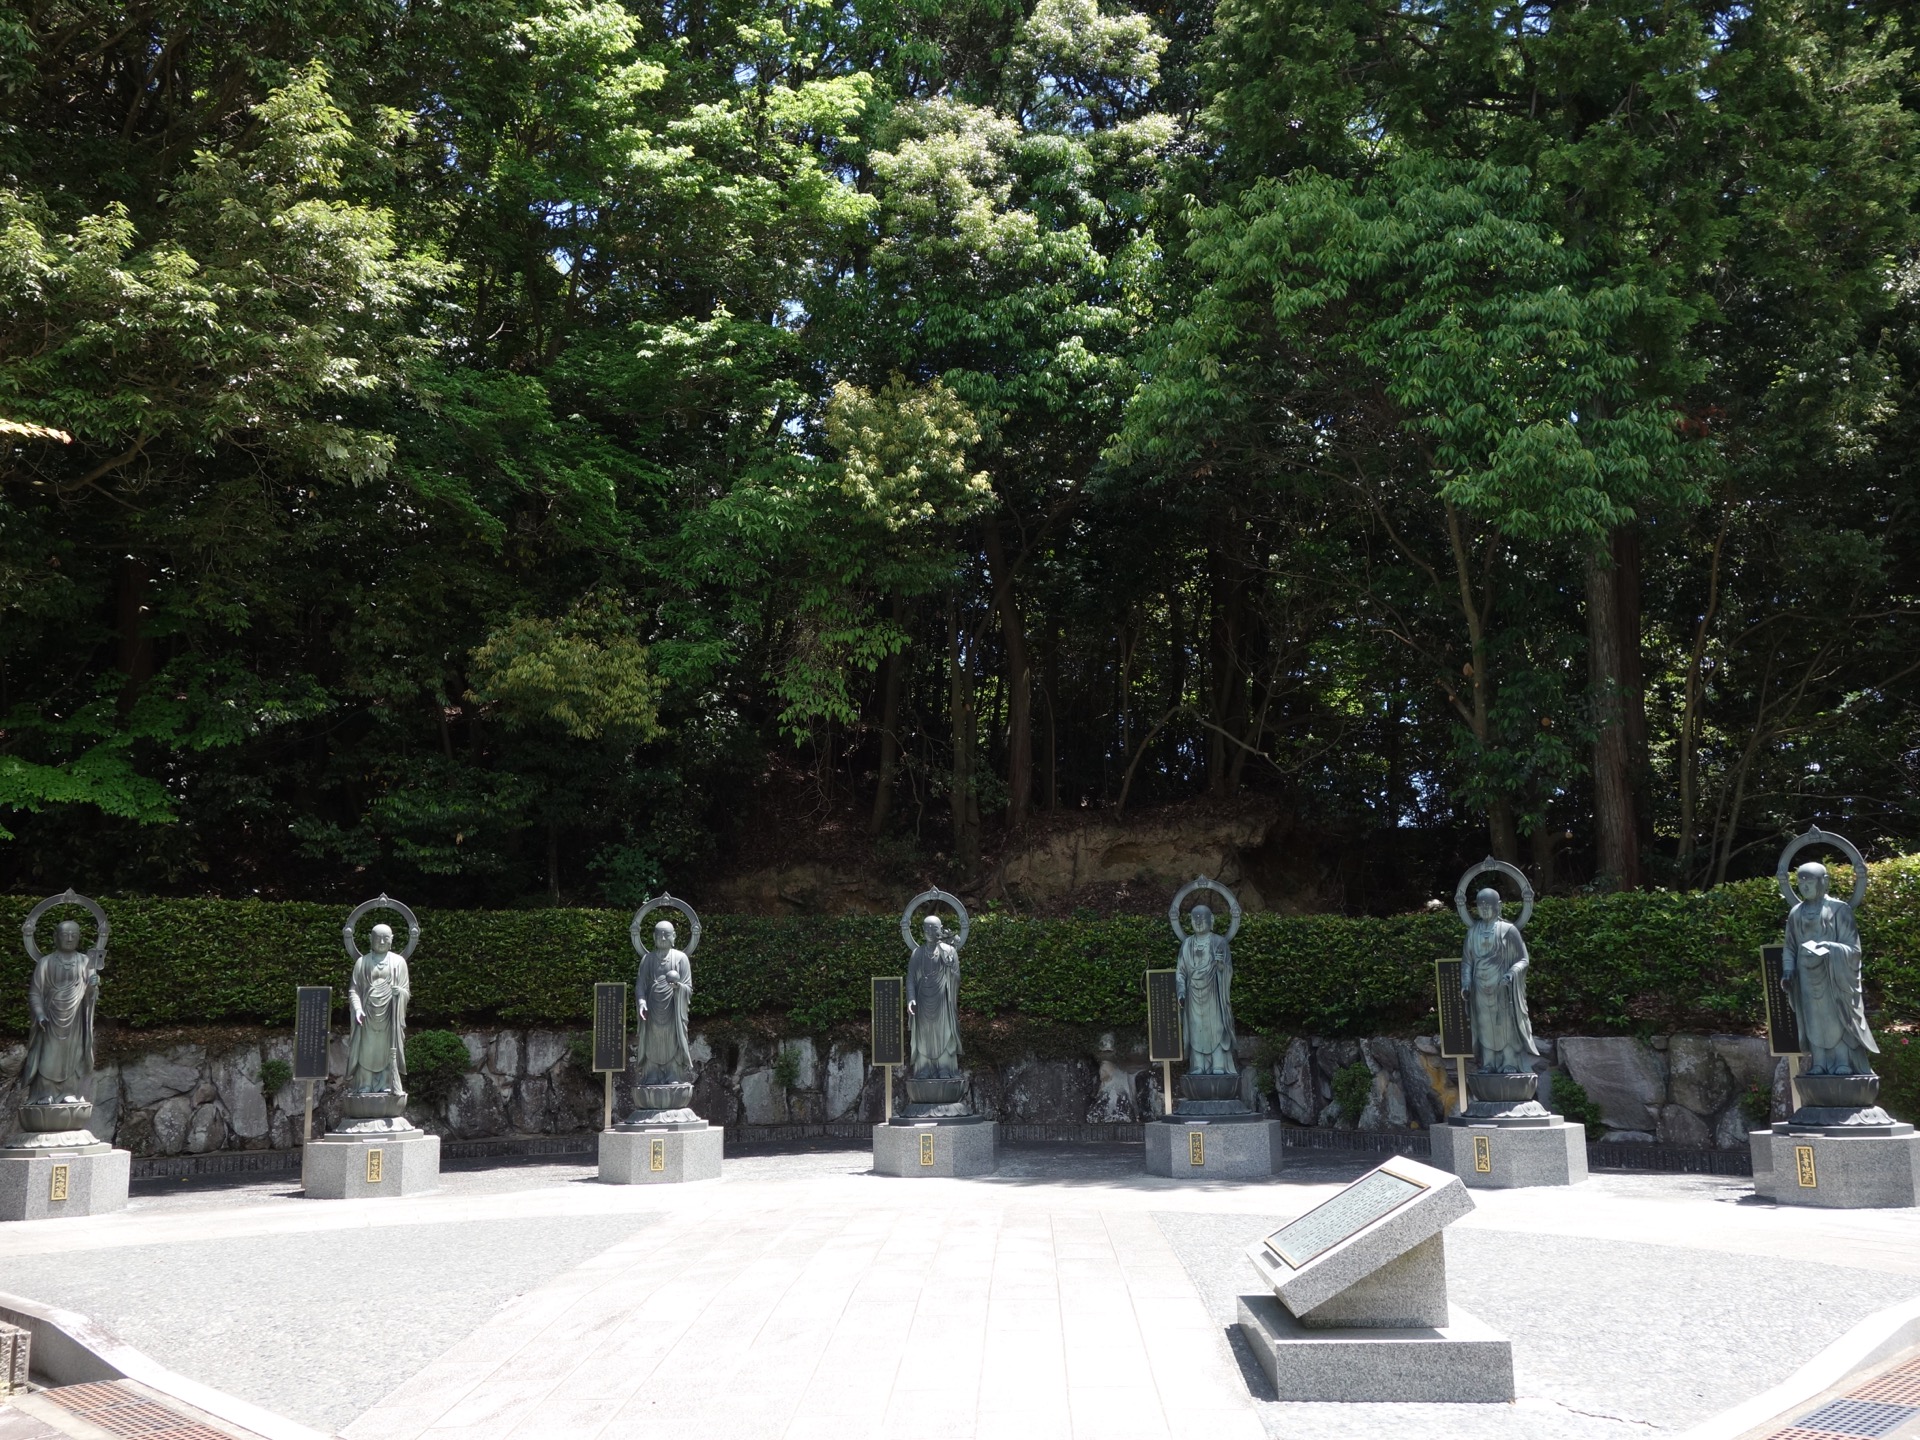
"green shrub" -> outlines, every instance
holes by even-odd
[[[1534,1024],[1543,1034],[1755,1030],[1761,1018],[1757,947],[1778,940],[1785,907],[1768,879],[1697,893],[1650,892],[1541,899],[1526,936],[1534,958],[1527,991]],[[251,900],[106,899],[113,935],[99,1000],[101,1017],[132,1028],[225,1023],[291,1023],[296,985],[330,984],[343,1002],[347,967],[338,939],[344,906]],[[1242,1032],[1342,1037],[1433,1028],[1433,959],[1459,953],[1462,927],[1450,911],[1383,917],[1249,915],[1235,942],[1234,1010]],[[577,1027],[588,1017],[594,981],[629,979],[634,963],[623,912],[546,908],[520,911],[427,911],[412,969],[411,1015],[426,1023],[480,1022]],[[695,963],[694,1018],[775,1015],[794,1028],[818,1033],[865,1020],[872,974],[901,974],[906,960],[893,916],[750,917],[708,915]],[[1037,920],[986,912],[975,918],[962,969],[961,1006],[972,1017],[1013,1016],[1104,1029],[1142,1025],[1141,972],[1171,963],[1172,940],[1160,915]],[[1920,858],[1878,864],[1863,917],[1870,1016],[1877,1028],[1920,1020]],[[27,961],[20,951],[0,955],[0,1034],[25,1032]],[[19,926],[33,899],[0,898],[0,929]]]
[[[1771,1122],[1773,1107],[1773,1087],[1769,1081],[1755,1081],[1748,1084],[1738,1098],[1739,1108],[1749,1130],[1764,1128]]]
[[[1894,1118],[1911,1123],[1920,1123],[1920,1036],[1908,1031],[1882,1033],[1878,1038],[1882,1053],[1875,1061],[1875,1067],[1882,1077],[1879,1102]]]
[[[1551,1087],[1552,1109],[1569,1121],[1585,1126],[1590,1138],[1597,1139],[1606,1127],[1600,1108],[1577,1081],[1564,1070],[1553,1073]]]
[[[775,1056],[772,1072],[774,1081],[783,1093],[790,1093],[798,1084],[800,1072],[800,1058],[797,1049],[787,1045],[782,1045]]]
[[[459,1035],[447,1030],[423,1030],[409,1036],[406,1044],[407,1084],[412,1096],[432,1104],[442,1103],[451,1097],[471,1067],[471,1058],[466,1045]]]
[[[268,1059],[262,1062],[260,1070],[260,1081],[263,1092],[270,1100],[292,1080],[292,1067],[288,1062],[278,1059]]]
[[[1357,1061],[1336,1071],[1332,1080],[1333,1098],[1339,1106],[1342,1118],[1357,1123],[1364,1111],[1371,1096],[1373,1085],[1373,1071],[1363,1062]]]

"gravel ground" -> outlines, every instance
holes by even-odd
[[[1866,1315],[1920,1293],[1916,1277],[1670,1247],[1454,1228],[1447,1233],[1450,1291],[1455,1302],[1513,1339],[1518,1400],[1514,1405],[1459,1405],[1278,1403],[1236,1328],[1236,1297],[1258,1286],[1245,1247],[1290,1217],[1161,1213],[1155,1218],[1233,1344],[1270,1434],[1292,1440],[1345,1440],[1364,1435],[1420,1436],[1424,1440],[1602,1440],[1680,1431],[1777,1383]]]
[[[343,1426],[479,1325],[501,1305],[625,1239],[654,1220],[650,1214],[415,1224],[358,1231],[262,1235],[10,1258],[5,1264],[4,1289],[81,1312],[171,1369],[329,1433]]]

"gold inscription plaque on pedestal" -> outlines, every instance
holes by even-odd
[[[70,1165],[62,1163],[51,1166],[49,1199],[54,1202],[65,1201],[70,1197]]]
[[[1795,1156],[1798,1185],[1802,1188],[1817,1188],[1814,1149],[1808,1145],[1795,1146]]]
[[[366,1181],[370,1184],[381,1183],[383,1176],[383,1150],[371,1147],[366,1153]]]
[[[1486,1136],[1473,1136],[1474,1168],[1476,1173],[1487,1174],[1491,1172],[1491,1153],[1490,1138]]]
[[[1205,1166],[1205,1137],[1204,1132],[1196,1130],[1189,1132],[1189,1160],[1190,1166],[1197,1167]]]
[[[935,1162],[935,1143],[933,1134],[922,1134],[919,1138],[919,1163],[923,1166],[932,1166]]]
[[[649,1164],[651,1172],[663,1172],[665,1167],[666,1151],[664,1138],[657,1138],[650,1141],[650,1155]]]

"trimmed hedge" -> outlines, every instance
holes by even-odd
[[[1535,1025],[1545,1033],[1757,1030],[1761,1017],[1756,948],[1778,938],[1785,907],[1767,880],[1699,892],[1543,898],[1526,933],[1534,958],[1528,997]],[[101,994],[101,1016],[132,1028],[225,1023],[291,1023],[296,984],[330,984],[342,996],[349,968],[338,938],[345,906],[291,902],[127,899],[103,901],[114,929]],[[1235,942],[1237,1019],[1244,1032],[1345,1036],[1431,1027],[1434,957],[1459,953],[1462,927],[1450,910],[1391,917],[1250,915]],[[516,1024],[585,1025],[593,981],[633,978],[626,914],[606,910],[428,911],[412,967],[414,1023],[490,1020]],[[1142,970],[1172,964],[1175,943],[1163,917],[1037,920],[986,913],[976,918],[962,968],[962,1006],[976,1015],[1009,1014],[1080,1025],[1132,1028],[1143,1024]],[[864,1020],[871,974],[903,974],[906,959],[894,917],[773,918],[709,916],[696,964],[695,1017],[783,1014],[797,1028],[816,1031]],[[1920,1021],[1920,856],[1877,865],[1863,920],[1874,1025]],[[0,958],[0,1030],[23,1033],[28,963],[19,948]],[[0,897],[0,918],[16,933],[32,899]]]

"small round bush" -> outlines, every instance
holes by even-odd
[[[276,1058],[264,1060],[260,1068],[260,1082],[263,1093],[270,1099],[281,1091],[292,1079],[292,1067],[288,1062]]]
[[[1333,1099],[1338,1103],[1343,1118],[1357,1124],[1371,1097],[1373,1085],[1373,1072],[1365,1063],[1357,1061],[1337,1071],[1332,1080]]]
[[[423,1030],[409,1037],[406,1046],[407,1080],[410,1091],[419,1098],[434,1104],[442,1103],[452,1095],[472,1066],[466,1043],[454,1032],[443,1030]]]

